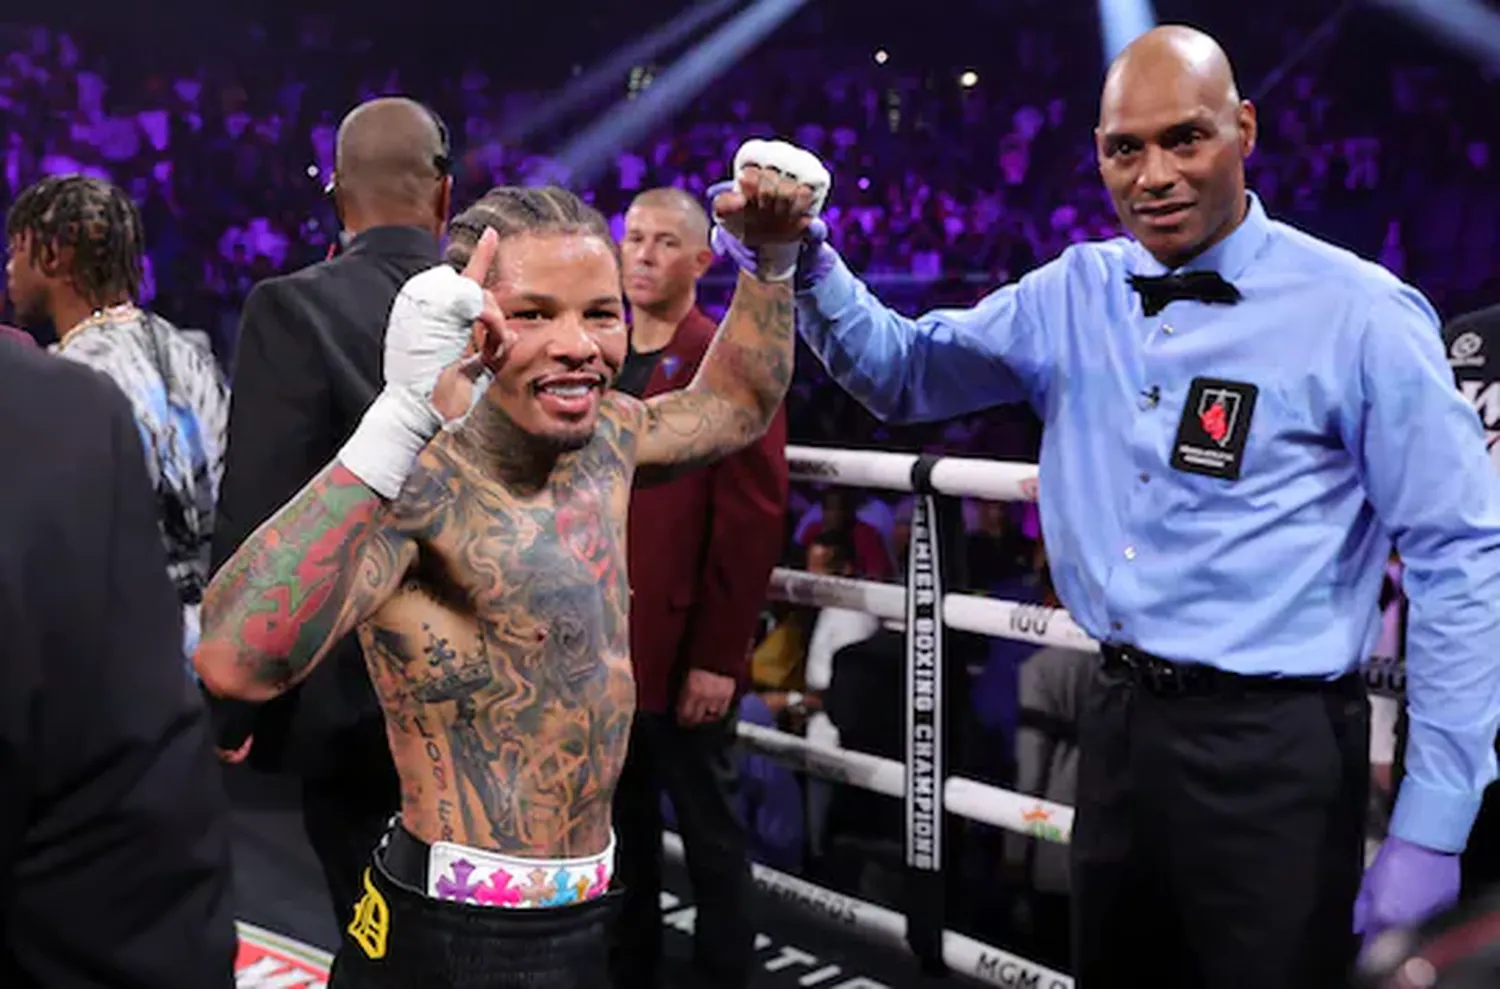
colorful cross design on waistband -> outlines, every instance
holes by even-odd
[[[595,863],[592,879],[581,872],[576,874],[564,866],[548,869],[539,868],[531,870],[522,881],[503,868],[494,869],[486,880],[470,882],[476,871],[475,865],[464,858],[452,862],[451,874],[440,877],[434,886],[438,897],[445,900],[499,907],[560,907],[592,899],[607,891],[609,876],[604,862]]]
[[[537,906],[547,905],[556,895],[558,885],[554,880],[549,870],[539,869],[532,869],[527,876],[527,880],[520,890],[523,900],[530,905]]]
[[[505,869],[496,869],[491,874],[490,879],[479,887],[475,895],[475,901],[480,904],[489,906],[510,907],[518,906],[522,901],[522,893],[513,887],[514,877]]]
[[[446,876],[440,877],[435,886],[439,898],[461,902],[470,902],[474,900],[475,893],[483,884],[469,884],[468,880],[475,870],[475,866],[466,860],[460,859],[452,864],[453,879],[451,880]]]

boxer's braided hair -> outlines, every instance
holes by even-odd
[[[78,174],[46,177],[21,193],[11,206],[6,219],[6,241],[13,246],[17,238],[25,234],[29,242],[30,261],[50,277],[60,273],[65,252],[69,254],[67,275],[75,291],[90,305],[100,307],[138,298],[143,272],[144,232],[140,214],[134,202],[122,189],[106,181]]]
[[[466,264],[485,229],[494,228],[501,241],[524,234],[579,234],[597,236],[605,242],[619,262],[619,250],[606,219],[600,212],[569,190],[557,186],[535,187],[502,186],[493,189],[452,220],[449,225],[449,244],[445,253],[445,261],[460,269]]]

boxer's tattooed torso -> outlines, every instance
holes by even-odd
[[[266,699],[301,680],[335,640],[357,627],[370,671],[385,711],[392,750],[401,777],[403,821],[421,839],[447,840],[528,857],[569,857],[597,853],[608,843],[611,799],[625,754],[635,694],[628,652],[629,593],[625,557],[626,514],[636,459],[658,468],[709,462],[756,439],[778,407],[792,373],[794,339],[790,290],[742,278],[729,312],[691,387],[642,402],[615,392],[606,397],[596,434],[584,448],[560,457],[541,472],[518,470],[506,460],[526,444],[513,428],[487,436],[482,404],[459,432],[442,434],[425,449],[400,498],[388,505],[338,463],[327,468],[246,543],[214,578],[204,602],[204,637],[196,660],[213,690],[248,699]],[[504,478],[541,477],[531,488]]]
[[[452,841],[523,856],[568,857],[600,852],[609,841],[610,804],[625,752],[635,700],[628,650],[628,592],[624,532],[634,439],[606,415],[589,446],[562,459],[540,491],[520,493],[479,469],[457,439],[445,436],[426,450],[392,513],[393,521],[416,540],[418,553],[399,589],[359,631],[373,681],[386,713],[392,749],[402,782],[403,821],[423,839]]]

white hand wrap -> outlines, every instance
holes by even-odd
[[[384,370],[385,385],[337,456],[338,461],[386,500],[396,498],[422,449],[443,426],[442,418],[430,402],[441,371],[461,358],[470,341],[472,324],[483,311],[484,299],[481,287],[443,264],[409,278],[392,305],[385,339]],[[482,384],[475,382],[475,397],[482,392]]]
[[[737,181],[743,168],[750,166],[777,172],[812,189],[812,200],[808,214],[812,218],[817,218],[826,202],[831,185],[830,173],[820,160],[810,152],[785,142],[753,139],[744,143],[737,152],[733,164],[733,175]],[[791,280],[795,274],[798,258],[803,245],[800,240],[791,243],[760,245],[753,248],[756,258],[756,275],[761,281],[778,282]],[[741,238],[743,232],[730,229],[731,233]]]

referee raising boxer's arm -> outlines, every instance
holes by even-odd
[[[402,504],[400,524],[388,525],[387,503],[395,498],[418,453],[439,427],[430,410],[449,422],[465,414],[482,388],[476,381],[503,360],[506,331],[490,294],[478,288],[494,264],[498,241],[492,232],[482,237],[461,277],[442,265],[412,279],[396,300],[386,344],[386,388],[336,460],[316,476],[289,504],[261,526],[222,567],[204,597],[202,635],[194,666],[213,695],[263,701],[280,694],[305,677],[329,649],[388,599],[416,555],[416,542],[401,534],[420,525],[418,500]],[[402,319],[402,313],[433,305],[423,291],[460,277],[472,284],[464,299],[477,320],[466,358],[443,367],[444,355],[464,348],[461,340],[417,339],[436,325],[430,319]]]
[[[1257,109],[1240,95],[1227,56],[1211,37],[1181,26],[1161,26],[1137,38],[1108,69],[1094,138],[1100,175],[1128,236],[1078,245],[970,307],[905,316],[883,305],[826,243],[802,254],[796,278],[798,330],[835,379],[880,419],[935,420],[1026,400],[1045,423],[1038,471],[1049,562],[1064,606],[1102,647],[1103,663],[1081,717],[1078,797],[1073,837],[1076,979],[1094,989],[1131,985],[1169,959],[1179,982],[1211,989],[1271,985],[1300,989],[1342,984],[1361,934],[1416,923],[1451,904],[1459,892],[1458,859],[1496,765],[1494,741],[1500,716],[1500,503],[1477,418],[1453,387],[1433,309],[1421,293],[1377,266],[1272,218],[1246,183],[1245,161],[1257,144]],[[1358,671],[1378,625],[1377,598],[1393,543],[1407,566],[1410,758],[1385,845],[1361,883],[1368,770],[1369,706]]]

